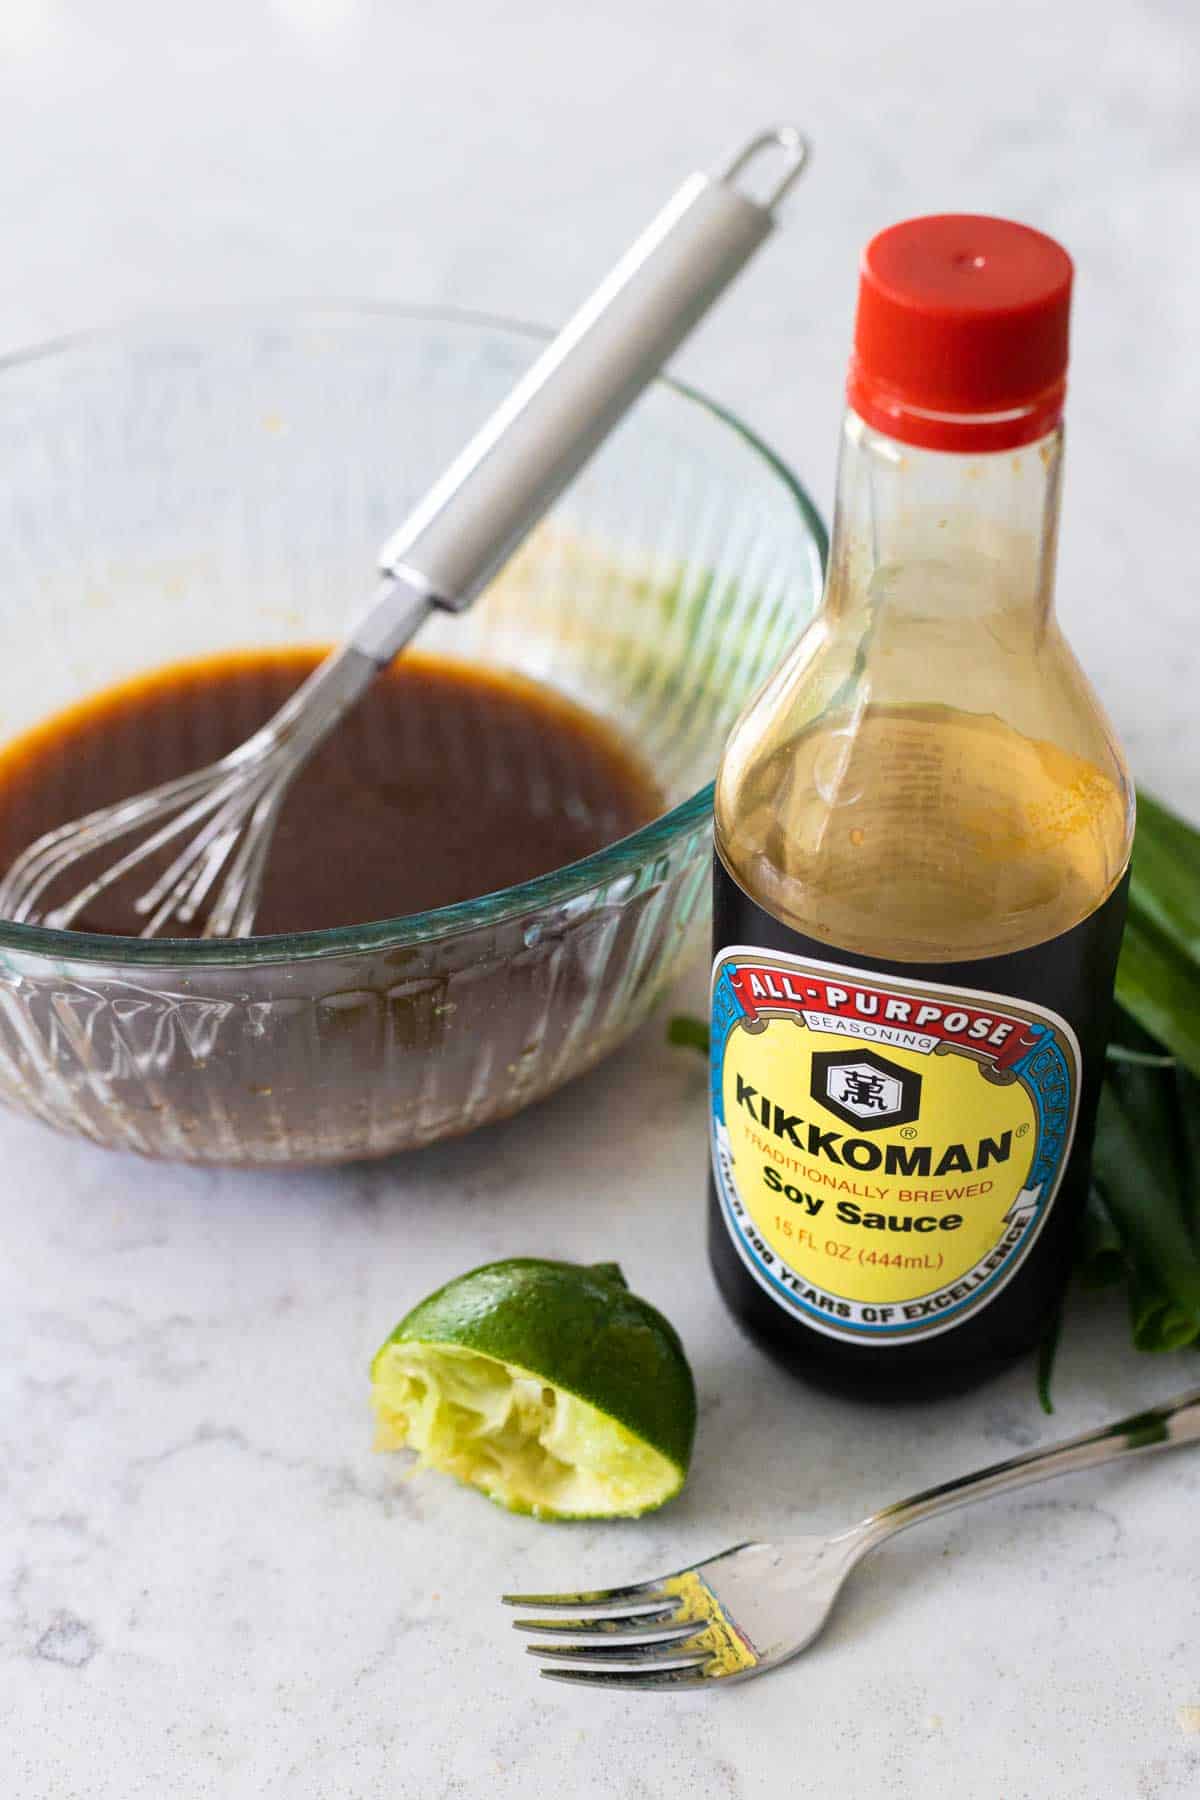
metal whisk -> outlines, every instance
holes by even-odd
[[[168,866],[134,903],[142,937],[156,937],[173,918],[186,925],[202,916],[204,938],[243,937],[253,928],[274,827],[290,784],[309,756],[436,608],[460,613],[470,605],[774,227],[773,210],[805,166],[808,145],[793,127],[780,127],[755,136],[719,175],[690,177],[380,551],[381,584],[351,632],[261,729],[220,761],[61,826],[38,839],[17,858],[0,884],[0,917],[66,929],[98,895],[179,840],[183,845]],[[137,843],[59,904],[43,906],[82,860],[138,832]],[[734,184],[761,156],[782,152],[784,170],[761,202]]]

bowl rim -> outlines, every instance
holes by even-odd
[[[593,887],[607,884],[709,821],[715,785],[712,781],[639,830],[572,863],[489,894],[414,913],[353,925],[234,939],[144,938],[49,928],[0,919],[0,951],[52,959],[58,964],[104,964],[126,969],[172,966],[243,968],[350,954],[438,940],[504,922],[575,897]],[[336,299],[325,301],[255,302],[158,309],[123,323],[60,335],[0,356],[0,375],[92,345],[149,343],[166,331],[211,331],[219,323],[235,324],[260,319],[293,324],[377,318],[486,329],[544,344],[555,335],[549,328],[481,310],[451,306]],[[828,532],[812,498],[781,456],[729,408],[676,376],[659,375],[650,386],[665,389],[734,432],[765,465],[791,497],[813,542],[819,578],[828,557]]]

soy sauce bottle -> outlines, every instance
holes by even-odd
[[[866,1396],[912,1396],[966,1385],[1035,1344],[1047,1326],[1066,1280],[1086,1181],[1124,907],[1133,822],[1133,792],[1119,746],[1054,617],[1053,590],[1072,265],[1063,248],[1037,231],[1001,219],[952,215],[909,220],[879,234],[864,252],[827,586],[818,616],[732,732],[717,782],[712,1048],[710,1253],[721,1292],[740,1321],[797,1368]]]

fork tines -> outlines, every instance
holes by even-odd
[[[716,1674],[708,1618],[697,1618],[677,1594],[658,1583],[650,1582],[626,1587],[566,1594],[505,1595],[502,1602],[513,1607],[550,1609],[560,1616],[515,1619],[513,1628],[561,1641],[539,1641],[526,1646],[530,1656],[583,1665],[575,1668],[542,1668],[543,1678],[586,1685],[642,1689],[674,1689],[704,1685]]]

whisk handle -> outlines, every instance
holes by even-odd
[[[719,175],[691,175],[379,552],[381,569],[403,588],[451,611],[464,609],[491,579],[773,229],[773,208],[804,165],[808,149],[799,133],[787,126],[755,137]],[[752,198],[736,184],[751,164],[767,153],[784,156],[783,175],[765,201]],[[378,620],[372,633],[373,655],[389,642],[385,624]]]

